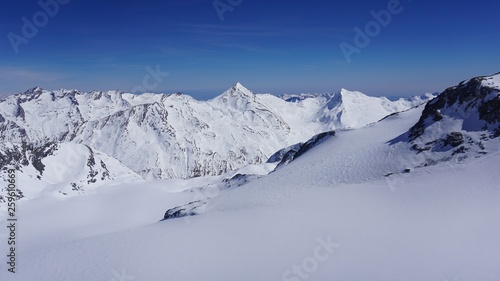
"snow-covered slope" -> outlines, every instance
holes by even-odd
[[[363,129],[339,131],[298,158],[267,176],[254,180],[241,187],[218,190],[198,188],[181,192],[182,180],[100,187],[92,194],[65,200],[48,196],[20,203],[19,216],[24,225],[17,235],[21,244],[17,255],[23,258],[15,275],[0,270],[0,278],[10,280],[208,280],[378,280],[390,281],[453,280],[476,281],[497,280],[500,275],[500,176],[497,172],[500,154],[494,151],[480,158],[454,159],[431,166],[415,168],[425,157],[411,149],[411,142],[391,142],[418,122],[424,108],[420,107],[387,118]],[[198,200],[202,195],[207,199],[199,215],[161,221],[166,211],[180,206],[197,207],[188,203]],[[489,141],[499,145],[498,138]],[[191,179],[203,183],[203,178]]]
[[[39,88],[31,89],[25,93],[6,97],[0,100],[0,135],[2,142],[20,146],[24,144],[39,147],[45,146],[49,143],[63,143],[68,142],[82,144],[115,158],[126,166],[146,179],[187,178],[209,175],[219,175],[246,165],[263,163],[274,153],[281,148],[304,141],[319,133],[335,129],[358,128],[379,120],[392,113],[410,108],[427,101],[432,96],[392,102],[386,99],[369,97],[358,92],[341,91],[335,94],[300,97],[296,101],[286,100],[268,94],[262,95],[253,93],[238,83],[221,95],[209,101],[198,101],[189,96],[180,94],[151,94],[135,95],[116,91],[83,93],[76,90],[45,91]],[[3,163],[2,168],[9,163]]]
[[[17,174],[19,183],[17,193],[19,198],[30,199],[38,197],[44,194],[50,194],[57,197],[84,193],[94,189],[106,183],[116,182],[120,183],[127,182],[144,182],[143,178],[112,157],[101,152],[84,145],[73,143],[48,143],[43,146],[20,146],[9,143],[0,145],[3,154],[1,159],[4,167],[16,167],[23,172]],[[3,185],[0,191],[0,203],[4,203],[7,185]],[[7,182],[6,173],[0,175],[2,182]]]

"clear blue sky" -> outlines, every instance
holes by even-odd
[[[0,21],[0,94],[22,92],[34,86],[50,89],[73,88],[87,91],[116,89],[128,91],[143,85],[144,78],[148,75],[147,67],[169,73],[168,77],[160,77],[158,83],[150,79],[146,81],[153,92],[185,92],[200,98],[215,96],[238,81],[255,92],[288,93],[313,92],[334,92],[342,88],[362,91],[370,95],[406,96],[438,91],[473,76],[490,74],[500,71],[500,26],[498,19],[500,4],[496,1],[438,1],[400,0],[400,13],[392,15],[391,22],[380,30],[360,52],[352,55],[349,64],[339,46],[343,41],[354,46],[355,26],[363,29],[373,18],[370,12],[385,9],[392,0],[306,1],[218,0],[223,3],[239,4],[223,14],[223,22],[214,7],[214,0],[109,1],[101,0],[61,0],[57,13],[47,16],[46,25],[41,6],[35,1],[20,0],[8,1],[3,0]],[[40,26],[32,38],[23,36],[24,17],[33,24],[33,16]],[[24,41],[16,37],[17,54],[12,44],[13,35],[25,37]]]

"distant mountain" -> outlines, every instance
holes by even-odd
[[[356,91],[349,91],[345,89],[341,89],[341,91],[332,94],[314,95],[309,94],[295,95],[283,95],[282,98],[289,102],[300,104],[302,106],[313,104],[318,105],[312,110],[318,114],[315,117],[323,123],[329,124],[329,129],[353,129],[360,128],[377,121],[393,113],[400,112],[424,103],[435,97],[431,94],[392,101],[384,97],[372,97]]]

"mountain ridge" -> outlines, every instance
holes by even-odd
[[[369,97],[355,92],[360,107],[366,106],[367,110],[344,108],[345,100],[335,100],[336,93],[329,100],[323,95],[292,103],[268,94],[255,94],[238,82],[222,94],[208,101],[199,101],[185,94],[147,94],[137,95],[115,91],[103,91],[81,92],[75,89],[50,91],[36,87],[22,93],[5,97],[0,100],[1,132],[7,142],[42,144],[49,142],[74,142],[87,145],[118,159],[146,178],[186,178],[198,176],[219,174],[245,165],[265,162],[271,154],[284,147],[307,140],[318,133],[338,129],[362,127],[396,111],[403,110],[425,101],[419,100],[392,103],[386,99]],[[379,108],[368,108],[374,101],[382,103],[383,111],[377,112]],[[143,158],[152,159],[145,162],[130,154],[141,154]],[[207,143],[208,139],[216,144],[215,149]],[[353,95],[342,89],[341,95]],[[356,120],[364,112],[363,120]],[[349,111],[355,109],[353,113],[349,118]]]

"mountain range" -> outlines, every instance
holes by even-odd
[[[272,154],[285,147],[303,142],[317,134],[333,130],[344,130],[360,128],[394,113],[406,110],[424,103],[433,98],[431,94],[393,101],[383,97],[373,97],[343,89],[334,94],[309,94],[276,96],[269,94],[256,94],[237,83],[222,94],[208,101],[200,101],[183,94],[147,94],[138,95],[116,91],[86,93],[75,90],[50,91],[39,88],[30,89],[24,93],[7,96],[0,100],[0,167],[15,166],[21,173],[21,179],[39,187],[40,192],[33,190],[20,190],[20,195],[32,198],[48,190],[65,195],[83,192],[119,178],[130,180],[184,179],[205,176],[217,176],[245,166],[265,163]]]

